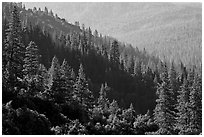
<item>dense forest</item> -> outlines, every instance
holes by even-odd
[[[57,13],[62,17],[66,18],[70,22],[75,22],[76,20],[89,26],[93,29],[97,29],[100,33],[112,36],[117,39],[125,42],[130,43],[135,47],[137,46],[141,51],[144,48],[151,54],[159,56],[161,59],[165,58],[169,60],[174,60],[175,63],[182,61],[183,64],[188,65],[200,64],[202,61],[202,3],[198,2],[184,2],[180,3],[176,2],[147,2],[102,2],[62,3],[53,2],[51,3],[39,3],[35,2],[33,3],[25,2],[26,8],[33,8],[34,6],[43,8],[46,6],[51,9]]]
[[[34,7],[33,9],[27,9],[20,3],[2,3],[2,66],[2,134],[48,134],[53,134],[57,135],[66,134],[87,134],[91,135],[106,134],[134,134],[139,135],[150,134],[171,134],[175,135],[179,134],[183,135],[190,134],[201,134],[202,130],[202,81],[201,64],[194,65],[189,67],[185,66],[182,62],[178,63],[171,60],[162,60],[149,54],[145,49],[141,51],[131,45],[121,42],[114,38],[100,34],[96,29],[93,33],[90,27],[86,28],[84,24],[80,25],[78,21],[72,24],[50,11],[45,7],[43,11]]]

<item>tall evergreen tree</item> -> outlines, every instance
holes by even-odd
[[[108,105],[109,105],[109,101],[107,97],[107,93],[108,89],[107,83],[104,84],[106,85],[102,84],[101,87],[99,94],[98,103],[99,107],[103,109],[107,109]]]
[[[21,31],[22,31],[20,17],[18,9],[16,5],[14,5],[12,9],[13,9],[11,13],[11,19],[9,23],[9,27],[6,34],[5,44],[4,51],[5,56],[4,56],[7,63],[7,69],[9,73],[9,79],[10,83],[14,86],[15,85],[17,81],[17,77],[22,78],[23,78],[22,72],[24,61],[23,62],[24,56],[25,48],[22,42]]]
[[[192,70],[191,68],[190,71],[187,76],[188,82],[189,89],[190,88],[194,87],[193,86],[195,74],[195,70],[193,66]]]
[[[65,73],[63,71],[65,70],[60,69],[56,56],[55,58],[54,56],[52,64],[54,69],[52,77],[52,84],[50,89],[51,91],[51,97],[55,99],[53,100],[56,101],[58,103],[64,103],[68,93],[68,86],[67,86]],[[58,70],[55,69],[59,68],[58,69]]]
[[[134,73],[135,77],[141,81],[142,79],[142,66],[140,65],[142,65],[140,60],[135,60],[134,67]]]
[[[48,87],[50,88],[52,84],[53,80],[56,76],[56,73],[60,70],[60,66],[57,58],[56,57],[55,55],[52,60],[51,66],[48,73]]]
[[[91,28],[89,26],[88,30],[88,34],[87,39],[88,43],[87,41],[89,47],[93,48],[92,47],[93,43],[91,42],[93,41]]]
[[[115,64],[118,68],[120,55],[119,50],[119,45],[117,41],[115,40],[114,40],[111,46],[110,51],[110,60],[114,65],[115,67]]]
[[[174,122],[173,124],[174,118],[174,112],[172,112],[170,108],[172,108],[172,103],[171,105],[172,99],[172,93],[171,93],[169,81],[168,76],[168,72],[166,64],[164,64],[163,70],[161,74],[161,78],[162,82],[160,85],[157,90],[158,90],[157,93],[159,94],[159,98],[156,101],[157,104],[156,105],[154,112],[154,117],[155,123],[157,123],[159,127],[159,130],[156,132],[159,134],[174,134],[174,129],[173,131],[174,126]]]
[[[89,108],[91,108],[93,104],[93,95],[91,91],[89,90],[88,83],[86,79],[84,71],[83,66],[81,63],[80,66],[78,73],[78,76],[74,85],[74,93],[73,98],[79,102],[79,104],[83,106],[88,109]]]
[[[200,134],[202,131],[202,85],[201,76],[196,76],[194,79],[194,80],[191,91],[190,92],[190,103],[189,101],[190,107],[189,105],[190,109],[190,126],[189,126],[192,133],[193,134]]]
[[[183,83],[180,89],[178,97],[178,104],[177,108],[178,112],[177,125],[177,129],[179,129],[179,134],[187,134],[189,126],[190,119],[189,104],[189,98],[190,92],[188,86],[188,82],[186,78],[185,78]]]
[[[47,70],[43,64],[40,64],[38,70],[37,75],[37,79],[36,84],[38,89],[42,92],[47,89],[48,79],[48,74]]]
[[[36,75],[38,70],[39,64],[39,58],[37,45],[32,41],[31,41],[26,49],[24,63],[23,67],[24,67],[23,71],[26,77],[29,79]]]
[[[130,74],[134,74],[136,69],[135,67],[136,67],[136,64],[135,64],[136,62],[135,62],[135,58],[132,56],[128,59],[128,62],[129,62],[129,68],[128,71]],[[127,55],[126,55],[127,56]],[[127,57],[126,58],[127,58]]]
[[[66,60],[64,58],[64,60],[61,66],[62,76],[64,80],[65,78],[65,82],[67,89],[66,97],[68,101],[69,100],[71,99],[72,91],[73,93],[74,79],[72,77],[73,74],[71,73],[73,73],[71,68],[68,64]]]
[[[175,119],[173,119],[172,124],[174,124],[175,126],[176,122],[176,114],[177,98],[177,92],[179,89],[179,87],[177,79],[177,74],[174,66],[174,62],[172,62],[171,65],[168,76],[170,89],[169,89],[170,91],[168,92],[172,95],[169,96],[171,96],[170,101],[171,107],[169,109],[173,112],[172,115],[173,115]]]

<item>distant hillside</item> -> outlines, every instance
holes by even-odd
[[[200,3],[46,3],[46,5],[42,3],[26,3],[26,6],[31,7],[35,6],[40,7],[46,6],[49,8],[53,9],[58,13],[64,17],[70,22],[79,21],[95,29],[104,34],[110,35],[122,41],[130,43],[136,46],[140,49],[146,48],[150,52],[153,54],[157,54],[163,58],[166,58],[171,60],[173,59],[178,62],[181,59],[185,64],[189,64],[190,61],[192,65],[193,64],[197,64],[201,62],[202,26],[202,8]]]

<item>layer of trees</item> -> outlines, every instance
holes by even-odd
[[[82,28],[80,32],[75,32],[65,35],[62,33],[55,38],[51,37],[50,33],[44,30],[40,26],[26,25],[22,26],[22,22],[20,15],[22,9],[14,3],[8,3],[5,7],[12,11],[10,17],[4,19],[5,25],[3,25],[3,47],[2,92],[3,98],[2,127],[3,134],[200,134],[202,131],[202,89],[201,74],[199,69],[195,67],[188,69],[181,64],[179,71],[176,68],[173,62],[169,65],[165,62],[151,57],[145,52],[136,51],[132,54],[116,40],[110,39],[107,40],[106,37],[99,38],[97,34],[92,35],[91,29]]]

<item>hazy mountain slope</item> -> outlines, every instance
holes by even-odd
[[[40,56],[40,61],[49,71],[53,57],[56,56],[61,64],[64,59],[66,59],[68,63],[74,69],[76,74],[79,68],[79,64],[83,64],[88,81],[95,97],[99,95],[98,93],[101,83],[107,82],[110,88],[110,92],[107,94],[110,100],[116,99],[122,107],[127,108],[132,103],[135,105],[137,113],[144,113],[148,110],[153,110],[155,103],[155,90],[153,81],[155,76],[154,72],[158,63],[159,59],[149,55],[147,52],[135,49],[131,46],[119,42],[118,49],[114,49],[114,53],[117,50],[119,59],[118,65],[114,65],[110,56],[113,50],[112,47],[113,39],[108,37],[90,37],[91,32],[84,29],[80,30],[79,26],[75,26],[66,22],[61,16],[54,16],[46,11],[38,10],[36,8],[25,10],[19,2],[18,9],[20,14],[21,22],[23,26],[23,31],[22,40],[24,45],[28,45],[32,41],[36,43]],[[3,39],[6,39],[7,24],[11,17],[12,3],[3,3],[3,12],[2,16],[3,20],[2,26],[3,30]],[[145,79],[151,81],[147,87],[147,82],[142,82],[143,78],[136,80],[135,75],[138,72],[134,72],[136,66],[138,67]],[[145,100],[149,100],[146,102],[141,102]],[[149,70],[151,66],[153,70]],[[102,46],[103,43],[106,46]],[[148,73],[148,76],[145,74]],[[5,44],[3,44],[4,48]]]
[[[39,3],[35,6],[42,7],[46,5],[49,8],[55,9],[53,10],[63,16],[70,22],[78,21],[97,30],[103,34],[109,35],[114,37],[122,41],[130,43],[140,48],[141,49],[146,48],[148,52],[156,53],[162,57],[165,55],[167,59],[173,59],[177,61],[182,60],[185,64],[190,62],[186,60],[187,57],[191,59],[191,63],[196,64],[201,61],[202,26],[202,8],[200,3],[45,3]],[[31,7],[36,4],[26,3],[26,6]]]
[[[189,63],[189,57],[192,64],[196,64],[201,61],[201,53],[202,31],[201,26],[202,22],[200,5],[194,4],[155,3],[139,3],[135,4],[127,3],[125,4],[101,4],[101,7],[105,7],[104,9],[96,8],[98,4],[92,5],[86,9],[82,16],[80,15],[81,22],[85,22],[85,24],[89,24],[93,26],[103,33],[108,34],[117,38],[123,41],[131,43],[135,46],[139,47],[140,49],[145,48],[150,52],[156,53],[162,57],[165,55],[167,59],[173,59],[177,61],[181,60],[185,63]],[[96,16],[92,16],[92,14],[98,15],[98,19]],[[108,6],[115,8],[109,9],[108,10]],[[107,16],[104,16],[104,10]],[[188,61],[186,59],[188,56]]]

